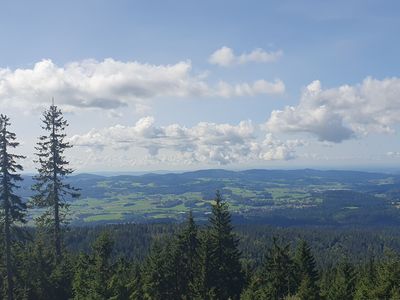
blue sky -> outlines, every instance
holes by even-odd
[[[27,170],[34,170],[32,150],[40,129],[40,113],[54,97],[70,122],[68,134],[75,147],[68,155],[78,171],[123,171],[169,169],[192,169],[214,167],[235,168],[261,167],[265,168],[330,167],[393,167],[400,162],[399,124],[400,120],[399,34],[400,28],[399,1],[354,1],[2,1],[0,13],[0,101],[2,112],[10,115],[15,130],[23,144],[19,150],[29,156],[25,163]]]

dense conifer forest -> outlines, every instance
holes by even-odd
[[[51,245],[52,236],[40,229],[27,231],[25,238],[13,243],[13,286],[14,299],[398,299],[400,279],[400,259],[398,253],[400,238],[394,229],[376,229],[278,228],[259,225],[239,226],[233,228],[227,204],[218,193],[212,208],[209,223],[198,225],[189,213],[186,223],[177,225],[171,224],[132,224],[77,228],[72,228],[65,233],[62,259],[58,261],[56,251]],[[1,283],[4,294],[7,290],[6,276],[3,272]]]
[[[2,299],[236,299],[396,299],[400,299],[400,235],[395,228],[367,228],[291,227],[281,228],[262,225],[234,225],[228,203],[218,189],[211,204],[207,222],[196,222],[191,211],[183,224],[127,224],[90,227],[67,227],[65,222],[68,215],[68,199],[79,197],[79,190],[65,181],[72,172],[63,151],[71,146],[65,140],[65,128],[68,124],[58,108],[53,105],[43,115],[43,133],[37,144],[37,175],[32,189],[36,193],[27,204],[17,193],[23,168],[20,162],[24,157],[13,152],[18,145],[15,134],[9,130],[10,122],[8,116],[0,115],[0,195],[2,231],[0,238],[1,246],[1,269],[0,286]],[[28,206],[42,208],[43,214],[35,220],[37,225],[33,228],[24,225]]]

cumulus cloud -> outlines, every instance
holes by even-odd
[[[345,85],[325,90],[321,87],[321,83],[317,80],[308,85],[304,90],[298,106],[288,106],[281,110],[273,110],[266,124],[266,129],[275,132],[304,132],[314,134],[319,140],[338,143],[344,140],[371,133],[386,133],[394,131],[393,126],[400,122],[400,78],[388,78],[379,80],[368,77],[361,83],[353,86]]]
[[[249,53],[244,53],[240,55],[235,55],[234,51],[228,47],[224,46],[216,51],[209,57],[209,63],[225,67],[236,65],[244,64],[252,62],[265,63],[276,62],[283,54],[282,50],[268,52],[260,48],[258,48]]]
[[[70,140],[72,144],[78,147],[84,147],[101,151],[106,147],[119,150],[129,150],[135,148],[145,149],[148,155],[155,160],[174,161],[192,163],[202,163],[223,165],[245,161],[266,160],[287,160],[295,158],[295,149],[303,144],[299,141],[281,141],[276,139],[269,133],[265,138],[261,138],[259,128],[250,121],[242,121],[237,125],[202,122],[190,128],[176,124],[172,124],[165,126],[156,126],[154,117],[146,117],[138,120],[134,126],[126,126],[118,125],[98,130],[93,129],[85,134],[72,136]]]
[[[220,86],[212,86],[205,81],[204,74],[197,75],[193,74],[190,60],[170,65],[159,65],[143,64],[135,61],[131,62],[122,62],[110,58],[102,61],[88,60],[70,63],[64,66],[58,66],[50,60],[43,60],[37,63],[31,68],[11,70],[11,69],[0,68],[0,104],[20,108],[32,108],[41,107],[48,104],[51,97],[55,97],[57,104],[69,110],[88,108],[94,108],[112,110],[131,104],[141,110],[148,107],[146,100],[162,97],[214,97],[222,94],[229,97],[242,96],[250,96],[258,94],[274,94],[283,92],[284,86],[281,81],[269,82],[262,80],[251,83],[245,83],[237,85],[231,85],[225,84],[223,92]],[[225,92],[229,85],[229,93]]]

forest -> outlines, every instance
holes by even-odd
[[[0,195],[2,232],[0,236],[1,248],[1,297],[5,299],[200,299],[400,299],[400,236],[395,227],[378,228],[334,228],[313,226],[301,228],[288,227],[284,228],[253,224],[234,224],[229,205],[221,191],[209,190],[214,196],[208,204],[207,219],[198,222],[191,211],[187,214],[183,223],[127,224],[86,227],[67,227],[68,209],[71,200],[79,197],[84,186],[75,187],[67,180],[72,171],[63,151],[71,147],[66,138],[65,129],[68,124],[61,111],[54,104],[42,114],[44,134],[39,137],[36,148],[37,175],[33,176],[32,194],[27,202],[18,192],[23,168],[20,162],[24,157],[13,152],[19,144],[14,133],[10,129],[10,119],[2,114],[0,118]],[[34,218],[35,226],[27,225],[27,211],[36,208],[41,212]]]

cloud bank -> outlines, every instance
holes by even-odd
[[[314,81],[305,88],[297,106],[288,106],[281,110],[273,110],[266,124],[266,129],[272,132],[292,132],[296,133],[303,132],[312,134],[320,140],[338,143],[348,139],[373,133],[387,133],[395,131],[393,126],[400,122],[400,79],[395,77],[379,80],[368,77],[361,83],[353,86],[347,85],[324,90],[318,80]]]
[[[70,138],[71,143],[76,146],[101,151],[107,148],[129,151],[134,148],[141,148],[146,150],[148,155],[155,161],[163,160],[181,162],[188,164],[202,163],[223,165],[258,160],[287,160],[295,158],[295,149],[304,143],[298,140],[282,141],[276,139],[270,134],[266,134],[250,121],[242,121],[237,125],[202,122],[190,128],[176,124],[165,126],[156,126],[153,116],[139,119],[134,126],[126,126],[118,125],[98,130],[94,129],[82,135],[75,135]]]
[[[209,63],[217,65],[224,67],[229,67],[229,66],[246,64],[251,62],[260,63],[266,63],[275,62],[280,59],[283,54],[282,50],[268,52],[260,48],[258,48],[249,53],[244,53],[240,55],[235,55],[234,51],[228,47],[224,46],[214,52],[209,58]]]
[[[261,80],[251,83],[230,84],[222,81],[214,87],[205,81],[203,77],[193,74],[190,60],[170,65],[155,65],[136,62],[122,62],[110,58],[102,61],[88,60],[73,62],[61,67],[49,60],[43,60],[37,63],[31,68],[13,70],[0,68],[0,104],[24,109],[40,107],[48,104],[51,98],[55,96],[57,104],[71,110],[88,108],[107,109],[115,109],[132,104],[144,107],[147,100],[162,97],[190,98],[197,97],[229,97],[252,96],[259,94],[278,94],[283,93],[285,88],[283,82],[279,80],[272,82]]]

